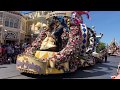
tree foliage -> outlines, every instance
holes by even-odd
[[[106,48],[106,44],[104,42],[100,42],[96,48],[96,52],[100,52],[102,50]]]

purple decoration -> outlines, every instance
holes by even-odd
[[[82,53],[84,53],[83,49],[81,52]]]
[[[86,30],[87,29],[83,28],[83,31],[86,32]]]
[[[83,37],[86,38],[86,34],[84,32]]]
[[[85,46],[83,44],[82,49],[85,49]]]
[[[85,27],[85,25],[82,25],[82,27]]]
[[[84,45],[86,42],[85,38],[83,41]]]

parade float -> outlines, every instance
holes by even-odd
[[[107,52],[107,48],[106,47],[98,51],[97,48],[99,47],[100,41],[103,36],[103,34],[101,33],[98,35],[96,35],[96,37],[95,41],[96,39],[95,43],[94,52],[93,50],[92,55],[95,59],[97,64],[97,62],[98,62],[102,63],[105,58],[106,57],[108,53]]]
[[[113,40],[108,46],[108,54],[111,56],[120,56],[120,47],[114,38]]]
[[[89,19],[88,11],[73,11],[75,12],[69,11],[55,11],[50,13],[46,16],[47,23],[49,24],[42,26],[43,30],[40,31],[38,36],[37,37],[32,43],[30,47],[26,48],[25,52],[17,56],[16,68],[21,72],[36,74],[45,74],[43,75],[50,74],[58,74],[62,73],[75,72],[78,68],[83,67],[91,66],[95,65],[96,61],[95,57],[99,54],[98,53],[96,54],[94,49],[96,46],[96,35],[94,31],[90,28],[86,26],[83,22],[83,20],[82,15],[85,14],[88,16]]]

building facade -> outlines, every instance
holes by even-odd
[[[44,24],[43,23],[47,24],[46,18],[46,14],[47,15],[52,12],[54,11],[33,11],[28,13],[22,14],[21,15],[20,11],[0,11],[0,43],[6,44],[7,43],[14,43],[12,44],[16,43],[18,44],[30,41],[32,36],[33,39],[33,36],[38,34],[40,30],[41,26],[40,28],[40,24]]]
[[[46,15],[51,12],[53,11],[33,11],[25,14],[23,15],[27,18],[26,25],[26,41],[30,41],[33,37],[38,35],[40,30],[41,30],[41,24],[44,24],[42,23],[47,24]]]
[[[21,12],[15,11],[0,11],[0,43],[4,43],[2,44],[9,43],[14,43],[21,44],[19,43],[24,42],[26,31],[25,33],[26,27],[26,18],[21,14],[19,13]]]

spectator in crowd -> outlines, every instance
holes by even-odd
[[[0,43],[0,56],[4,55],[3,54],[3,50],[2,43]]]
[[[0,64],[3,64],[3,50],[2,43],[0,43]]]
[[[13,49],[12,45],[9,45],[7,48],[7,60],[11,62],[14,62],[14,47]]]
[[[14,63],[16,63],[17,55],[20,54],[20,47],[17,43],[14,47],[14,52],[15,50],[14,55]]]

